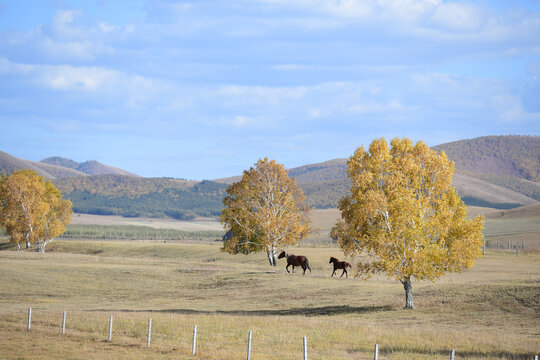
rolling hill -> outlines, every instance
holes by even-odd
[[[147,178],[111,174],[80,177],[76,177],[52,180],[56,187],[60,189],[64,197],[72,201],[74,212],[99,215],[121,215],[127,217],[169,217],[182,220],[192,219],[196,216],[217,216],[222,208],[222,200],[225,193],[226,185],[210,181],[192,181],[168,178]]]
[[[92,161],[80,163],[62,157],[54,157],[35,162],[17,158],[0,151],[0,172],[11,173],[14,169],[29,168],[35,170],[58,187],[65,197],[74,203],[74,210],[81,213],[132,216],[169,217],[184,219],[196,216],[215,216],[220,212],[227,184],[240,180],[240,176],[218,179],[214,181],[200,181],[165,178],[148,178],[138,177],[126,171]],[[538,204],[540,199],[540,136],[490,136],[438,145],[434,149],[445,152],[455,163],[454,185],[467,205],[504,209],[516,208],[520,206]],[[338,202],[348,191],[350,184],[346,175],[347,159],[335,159],[328,161],[289,169],[289,175],[295,178],[307,197],[308,204],[316,209],[335,208]]]
[[[435,146],[434,149],[445,152],[449,158],[455,162],[456,173],[470,176],[514,191],[540,202],[540,136],[525,136],[509,135],[507,136],[487,136],[474,139],[458,141]]]
[[[26,168],[34,170],[47,180],[75,177],[83,177],[89,175],[107,175],[105,174],[132,176],[136,177],[139,176],[124,170],[106,165],[93,160],[79,163],[69,159],[58,157],[52,157],[44,159],[38,162],[21,159],[4,152],[0,151],[0,173],[4,172],[9,175],[15,170]]]
[[[70,159],[59,157],[50,157],[40,161],[40,163],[52,165],[59,166],[76,170],[83,173],[87,175],[106,175],[111,174],[116,175],[135,176],[139,176],[125,170],[103,164],[93,160],[80,163],[78,163]]]
[[[535,204],[540,200],[540,184],[538,180],[540,164],[540,136],[490,136],[438,145],[433,148],[438,151],[445,151],[450,159],[455,162],[455,171],[453,184],[467,205],[506,209]],[[330,208],[335,207],[340,198],[347,194],[350,183],[346,175],[347,159],[335,159],[328,161],[289,169],[289,175],[296,178],[299,185],[303,190],[310,205],[317,208]],[[240,180],[238,176],[214,180],[227,184]]]

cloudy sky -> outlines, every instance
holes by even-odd
[[[540,1],[340,0],[259,0],[135,1],[129,0],[47,1],[0,0],[0,150],[17,157],[37,161],[50,156],[62,156],[78,161],[95,160],[148,177],[166,176],[193,179],[209,179],[237,175],[266,155],[289,167],[351,156],[357,146],[369,144],[373,138],[404,136],[432,145],[486,135],[513,134],[540,135]]]

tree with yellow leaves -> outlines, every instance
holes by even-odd
[[[258,161],[255,166],[244,172],[241,180],[229,186],[226,191],[227,195],[223,201],[225,207],[220,216],[220,220],[228,231],[229,238],[225,240],[222,250],[233,254],[266,251],[271,266],[277,266],[276,256],[278,248],[294,244],[308,234],[310,230],[310,226],[307,207],[305,203],[305,197],[294,179],[290,179],[284,166],[266,158]]]
[[[63,200],[60,191],[49,181],[47,182],[32,169],[15,170],[10,176],[2,175],[0,179],[0,224],[10,236],[11,242],[17,243],[19,250],[23,242],[27,249],[33,244],[38,252],[45,252],[45,246],[65,231],[65,226],[71,221],[71,201]]]
[[[406,299],[405,309],[414,309],[411,279],[435,281],[447,272],[460,272],[474,266],[474,260],[480,256],[483,239],[483,215],[468,221],[466,207],[451,184],[454,165],[443,152],[438,153],[420,141],[414,145],[410,139],[393,138],[390,149],[385,139],[374,139],[367,152],[362,145],[348,161],[348,176],[352,182],[349,195],[340,200],[341,219],[334,227],[331,234],[347,256],[364,255],[367,260],[358,264],[358,274],[366,277],[375,273],[382,273],[401,282],[404,287]]]

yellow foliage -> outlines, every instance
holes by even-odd
[[[49,181],[47,182],[33,170],[23,169],[14,171],[10,176],[2,175],[0,179],[0,224],[10,236],[12,242],[19,244],[25,242],[27,247],[34,243],[38,249],[44,250],[44,245],[55,237],[63,233],[71,218],[71,202],[62,199],[60,191]]]
[[[332,230],[332,237],[336,239],[346,255],[367,255],[368,261],[359,264],[358,271],[361,276],[382,272],[404,284],[412,278],[435,280],[447,272],[459,272],[474,266],[474,260],[480,256],[483,242],[483,216],[470,220],[466,219],[467,211],[465,205],[451,185],[454,165],[443,152],[439,154],[420,141],[414,145],[410,139],[393,138],[390,148],[384,139],[374,139],[367,152],[363,147],[358,148],[348,162],[348,175],[352,182],[350,193],[338,203],[342,218]]]

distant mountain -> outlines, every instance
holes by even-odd
[[[34,170],[47,180],[50,180],[60,178],[70,177],[87,176],[84,173],[70,168],[38,162],[17,158],[7,153],[0,151],[0,173],[6,173],[7,175],[11,174],[14,170],[18,170],[26,168]]]
[[[509,135],[505,136],[488,136],[442,144],[434,147],[435,150],[439,151],[443,150],[451,160],[455,162],[457,171],[464,173],[471,173],[473,176],[481,174],[499,176],[510,176],[535,182],[540,182],[540,136],[528,136]]]
[[[25,168],[34,170],[47,180],[94,175],[102,175],[107,174],[131,176],[139,176],[124,170],[103,164],[96,161],[87,161],[82,163],[78,163],[69,159],[58,157],[53,157],[47,158],[38,162],[17,158],[7,153],[0,151],[0,173],[4,172],[9,175],[15,170],[19,170]]]
[[[227,185],[240,180],[241,176],[219,179],[212,181],[199,181],[168,178],[142,178],[123,170],[91,161],[80,163],[62,157],[54,157],[35,162],[17,158],[0,151],[0,171],[9,174],[16,169],[28,168],[35,170],[58,187],[65,198],[70,199],[76,212],[95,214],[111,214],[127,216],[172,217],[185,220],[196,216],[215,216],[221,211]],[[490,136],[438,145],[434,149],[445,152],[455,163],[454,185],[466,204],[501,209],[540,204],[540,136]],[[339,200],[349,192],[350,182],[346,175],[347,159],[335,159],[328,161],[289,169],[289,175],[295,178],[307,197],[308,205],[317,208],[335,208]]]
[[[540,184],[538,180],[540,173],[540,136],[491,136],[443,144],[433,147],[439,151],[444,150],[450,159],[455,162],[455,171],[453,183],[466,204],[503,209],[535,204],[540,200]],[[347,159],[335,159],[329,161],[289,169],[289,175],[296,178],[299,185],[307,196],[307,200],[311,207],[328,208],[335,207],[340,199],[347,194],[350,184],[346,174],[347,164]],[[215,180],[227,184],[240,180],[240,176]]]
[[[525,136],[509,135],[507,136],[489,136],[443,144],[433,147],[439,151],[444,151],[450,159],[455,162],[456,173],[466,175],[512,190],[540,202],[540,136]]]
[[[124,170],[103,164],[93,160],[80,163],[73,161],[73,160],[60,157],[50,157],[40,161],[40,163],[48,164],[73,169],[83,173],[87,175],[104,175],[109,174],[116,175],[135,176],[139,176]]]
[[[53,180],[54,185],[61,190],[63,197],[72,201],[74,212],[101,215],[121,215],[127,217],[170,217],[182,220],[192,219],[196,216],[217,216],[222,208],[222,202],[227,185],[210,181],[193,181],[168,178],[147,178],[111,174],[106,175],[100,175],[66,178]]]

